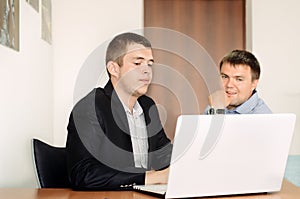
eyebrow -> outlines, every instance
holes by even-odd
[[[133,57],[133,59],[138,60],[147,60],[143,57]],[[148,61],[154,62],[154,59],[149,59]]]
[[[237,75],[232,77],[236,78],[245,78],[245,76],[239,75]],[[230,76],[226,74],[221,72],[221,75],[224,75],[230,77]]]

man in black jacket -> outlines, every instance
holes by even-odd
[[[134,33],[124,33],[117,36],[112,40],[107,48],[106,55],[106,66],[109,76],[109,80],[104,88],[97,88],[93,90],[85,97],[77,103],[73,109],[69,119],[67,143],[66,142],[69,178],[73,189],[80,190],[112,190],[127,189],[136,184],[152,184],[167,183],[168,173],[168,167],[170,163],[172,146],[163,129],[159,117],[157,108],[153,100],[145,95],[152,78],[152,66],[154,62],[153,57],[151,43],[144,37]]]

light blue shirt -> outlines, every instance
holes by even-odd
[[[272,112],[268,106],[266,105],[262,99],[258,97],[258,94],[256,90],[255,90],[252,96],[246,101],[242,104],[236,108],[232,110],[229,110],[225,108],[225,114],[271,114]],[[208,111],[210,107],[207,107],[205,111],[206,114],[208,114]]]

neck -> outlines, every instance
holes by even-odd
[[[226,107],[228,110],[232,110],[236,108],[237,108],[237,106],[229,105]]]
[[[124,105],[128,107],[131,113],[133,112],[133,108],[138,98],[138,97],[132,94],[130,94],[123,89],[122,89],[116,85],[116,83],[112,81],[113,86],[115,91],[117,94],[117,95],[120,99]]]
[[[125,105],[126,106],[128,107],[131,113],[133,113],[133,108],[137,100],[137,98],[133,96],[129,95],[126,96],[120,95],[119,94],[117,91],[118,95],[122,101]]]

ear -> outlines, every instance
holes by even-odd
[[[252,88],[251,86],[252,92],[255,88],[256,90],[257,85],[259,81],[260,80],[256,79],[252,81]]]
[[[112,77],[118,78],[119,76],[120,68],[119,66],[116,62],[110,61],[107,63],[107,69],[111,76]]]

